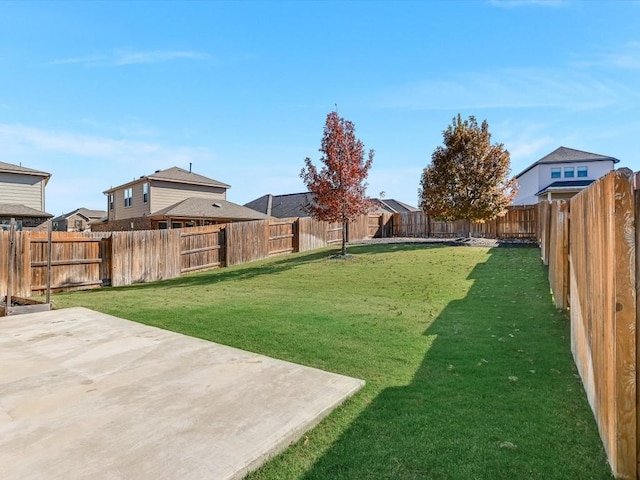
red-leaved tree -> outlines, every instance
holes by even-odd
[[[366,195],[366,179],[374,158],[374,151],[369,149],[367,161],[365,158],[364,144],[355,137],[355,127],[353,123],[338,116],[337,112],[331,112],[327,116],[321,147],[322,156],[320,160],[324,165],[319,172],[308,156],[300,175],[312,195],[312,200],[308,208],[309,214],[318,220],[342,223],[342,256],[346,255],[347,224],[358,216],[368,212],[371,207],[371,201]]]

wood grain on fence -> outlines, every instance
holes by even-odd
[[[82,233],[62,232],[51,232],[51,267],[50,286],[52,291],[68,291],[81,290],[101,287],[103,281],[101,265],[103,261],[101,244],[103,235],[87,235]],[[43,294],[47,287],[47,274],[49,258],[48,237],[47,232],[30,232],[29,246],[30,254],[30,286],[32,294]]]
[[[636,271],[634,227],[635,204],[630,172],[625,169],[610,173],[571,199],[570,218],[570,292],[571,342],[573,355],[598,426],[602,440],[614,473],[618,477],[635,479],[638,471],[637,458],[638,443],[637,406]],[[551,236],[553,237],[555,217],[552,212]],[[551,247],[549,268],[556,268],[552,265],[553,251]]]
[[[520,206],[513,206],[509,207],[504,215],[499,217],[495,220],[496,224],[496,238],[535,238],[537,226],[537,217],[538,209],[536,205],[522,205]]]
[[[269,236],[268,252],[269,256],[292,253],[297,251],[297,218],[284,218],[282,219],[278,219],[268,220]]]
[[[549,235],[548,257],[549,267],[549,281],[555,304],[557,308],[565,308],[568,306],[569,284],[569,215],[570,207],[568,202],[563,200],[552,202],[550,209],[550,215],[552,219]]]
[[[12,265],[11,282],[11,296],[27,297],[31,295],[31,287],[29,271],[30,267],[29,236],[30,232],[22,231],[15,232],[15,241],[13,261],[10,261],[10,231],[0,231],[0,297],[6,296],[9,277],[9,266]]]
[[[551,214],[551,204],[547,201],[541,201],[538,206],[536,237],[541,250],[541,257],[544,265],[549,265],[549,250],[550,236]]]
[[[241,222],[227,224],[226,228],[227,254],[226,265],[231,266],[262,259],[269,257],[269,220],[255,220],[257,221]]]
[[[398,215],[398,220],[397,233],[399,237],[428,237],[430,233],[429,226],[429,218],[423,212],[419,211],[417,212],[403,212]]]
[[[501,239],[526,238],[535,239],[537,230],[538,207],[534,205],[510,206],[504,215],[492,220],[481,222],[474,222],[467,220],[444,221],[432,218],[422,212],[411,212],[403,213],[398,216],[399,224],[397,228],[397,236],[416,237],[451,238],[470,236]]]
[[[181,274],[193,272],[201,270],[224,266],[226,258],[226,254],[225,225],[213,225],[211,226],[186,228],[180,230],[180,246],[181,266],[180,270]]]
[[[327,246],[328,230],[328,223],[326,222],[317,221],[309,217],[301,217],[298,221],[298,251],[303,252],[320,248]]]
[[[167,230],[113,232],[111,239],[111,282],[112,286],[130,285],[135,283],[148,282],[178,277],[181,273],[181,244],[180,229],[171,229]]]

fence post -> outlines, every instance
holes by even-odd
[[[10,310],[12,302],[12,296],[13,282],[15,262],[15,242],[16,234],[15,236],[16,223],[14,218],[11,218],[10,223],[9,253],[8,262],[8,274],[6,292],[6,300],[5,315],[9,315]]]

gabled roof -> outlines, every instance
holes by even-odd
[[[52,175],[49,173],[16,165],[3,162],[0,161],[0,173],[7,173],[22,174],[27,175],[40,176],[44,178],[48,178]]]
[[[149,215],[154,218],[158,216],[167,217],[208,218],[223,219],[246,220],[255,220],[268,219],[270,217],[248,208],[222,199],[211,199],[190,197]]]
[[[380,211],[388,213],[399,213],[416,212],[420,211],[420,209],[396,200],[394,199],[381,199],[375,198],[370,200],[372,200],[377,208],[376,211]]]
[[[194,185],[217,187],[228,189],[230,185],[224,183],[177,167],[173,167],[163,170],[158,170],[152,174],[143,176],[130,182],[121,185],[107,190],[103,193],[108,193],[113,191],[146,180],[155,181],[162,181],[174,183]]]
[[[309,216],[306,207],[310,204],[312,196],[310,192],[304,192],[295,194],[275,195],[268,194],[243,205],[246,207],[267,215],[278,218],[303,217]]]
[[[516,176],[515,178],[518,178],[536,166],[543,164],[568,163],[582,163],[604,161],[612,161],[614,164],[619,163],[619,160],[613,157],[582,151],[561,146],[552,152],[535,162]]]
[[[78,209],[54,218],[53,221],[59,221],[67,219],[73,215],[78,214],[84,217],[87,221],[92,220],[96,220],[105,217],[107,214],[107,212],[102,210],[91,210],[84,208],[78,208]]]
[[[543,195],[550,190],[556,191],[560,190],[565,191],[579,191],[583,189],[595,181],[592,179],[590,180],[559,181],[554,182],[547,186],[542,189],[535,194],[537,196]]]
[[[21,217],[50,218],[54,215],[28,207],[24,205],[16,204],[0,204],[0,216],[7,217]]]

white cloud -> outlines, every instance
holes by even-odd
[[[164,145],[159,143],[124,140],[95,135],[87,135],[49,130],[27,126],[0,123],[0,143],[3,147],[1,160],[49,172],[52,176],[47,188],[47,211],[57,214],[83,206],[90,208],[103,208],[104,198],[103,191],[159,169],[175,166],[188,168],[191,161],[199,173],[214,177],[215,155],[209,149]]]
[[[575,63],[575,66],[582,67],[597,67],[614,68],[626,70],[633,70],[640,69],[640,40],[626,43],[618,52],[613,52],[596,54],[595,59]]]
[[[113,138],[52,131],[20,125],[0,124],[0,142],[5,150],[26,155],[30,157],[44,153],[65,155],[85,159],[106,160],[123,164],[141,164],[167,165],[184,164],[190,161],[204,161],[213,159],[213,155],[209,150],[187,147],[171,147],[156,143],[113,139]]]
[[[397,86],[393,90],[381,93],[375,102],[377,107],[413,109],[418,110],[454,110],[502,108],[560,108],[576,110],[585,110],[615,106],[620,106],[640,103],[640,91],[602,76],[592,77],[585,72],[573,71],[560,71],[531,68],[524,69],[509,69],[491,72],[473,72],[456,75],[446,79],[432,80]]]
[[[550,7],[557,8],[566,6],[572,2],[568,0],[488,0],[488,4],[499,7],[506,8],[529,7]]]
[[[209,54],[201,52],[191,51],[171,50],[165,51],[160,50],[156,51],[118,51],[108,55],[93,55],[67,58],[51,61],[50,64],[55,65],[80,64],[85,66],[94,67],[111,67],[124,66],[138,64],[153,64],[184,59],[193,60],[205,60],[214,58]]]

